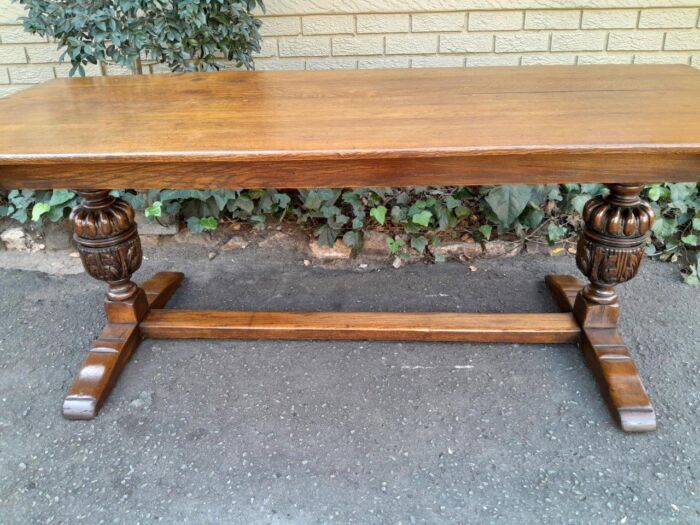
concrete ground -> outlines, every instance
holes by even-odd
[[[62,397],[105,319],[101,307],[103,285],[78,272],[77,260],[56,254],[50,267],[44,254],[25,255],[0,252],[0,499],[0,524],[142,523],[245,524],[491,524],[633,524],[700,523],[700,417],[700,292],[682,283],[674,265],[647,262],[639,277],[621,288],[623,303],[622,332],[632,349],[659,416],[658,432],[638,435],[623,434],[614,426],[581,355],[573,345],[520,345],[335,342],[148,341],[141,345],[96,421],[68,422],[59,415]],[[183,270],[188,278],[170,305],[195,308],[459,311],[557,311],[542,282],[544,274],[575,272],[571,257],[528,256],[475,261],[476,272],[459,263],[337,270],[303,266],[301,255],[284,251],[249,249],[208,260],[205,248],[149,248],[140,280],[159,270]]]

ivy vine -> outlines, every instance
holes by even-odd
[[[400,256],[415,252],[434,258],[429,248],[450,239],[471,238],[479,242],[487,242],[497,236],[529,240],[538,235],[553,243],[573,237],[581,226],[580,214],[586,201],[607,190],[600,183],[555,185],[393,189],[389,188],[344,189],[326,189],[283,191],[271,189],[231,190],[154,190],[146,192],[114,191],[153,221],[183,221],[193,233],[215,230],[222,222],[235,221],[249,224],[257,230],[282,221],[293,221],[310,230],[321,245],[332,245],[339,239],[356,253],[361,249],[365,231],[376,230],[387,233],[390,251]],[[657,216],[647,253],[650,257],[682,263],[685,282],[700,286],[700,185],[695,183],[652,184],[645,189],[644,196],[651,204]],[[40,191],[14,190],[0,197],[0,216],[23,222],[60,221],[77,203],[77,196],[69,190]]]

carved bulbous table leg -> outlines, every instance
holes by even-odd
[[[84,201],[71,214],[74,230],[74,239],[86,272],[93,277],[107,282],[108,288],[105,306],[108,323],[88,354],[63,404],[63,415],[69,419],[91,419],[97,414],[131,355],[142,339],[139,324],[147,314],[151,305],[162,306],[173,293],[182,279],[182,274],[169,272],[159,274],[141,288],[131,281],[131,276],[141,266],[143,255],[132,208],[127,202],[110,196],[108,190],[86,191],[78,191]]]
[[[109,319],[118,322],[139,322],[147,310],[144,293],[131,280],[131,276],[141,266],[143,255],[135,221],[133,208],[123,200],[112,197],[107,190],[77,192],[83,197],[83,203],[75,209],[71,215],[74,231],[74,239],[86,272],[96,279],[106,281],[108,285],[106,308]]]
[[[629,351],[617,330],[620,307],[614,286],[632,279],[637,273],[644,258],[645,248],[654,220],[654,214],[650,206],[640,199],[641,185],[609,184],[610,195],[595,197],[586,204],[583,211],[584,229],[577,247],[576,265],[591,282],[583,288],[575,279],[563,276],[549,276],[547,282],[561,307],[573,312],[582,329],[582,350],[601,387],[603,393],[614,416],[626,431],[648,431],[656,428],[656,417]]]
[[[586,204],[583,211],[584,229],[578,244],[576,260],[578,268],[591,282],[582,290],[577,303],[576,312],[585,325],[592,326],[601,322],[607,327],[610,323],[617,324],[618,298],[613,286],[632,279],[637,273],[645,254],[644,250],[654,221],[654,214],[650,206],[638,197],[643,186],[635,185],[611,184],[609,195],[595,197]],[[595,310],[594,306],[600,306],[599,312],[605,312],[607,319],[588,318]]]

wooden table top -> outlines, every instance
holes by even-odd
[[[58,79],[0,100],[0,187],[8,185],[2,165],[21,166],[109,163],[113,166],[135,163],[321,161],[344,159],[403,159],[546,154],[683,154],[697,160],[700,153],[700,71],[681,65],[604,65],[345,71],[230,72]]]
[[[15,163],[41,158],[64,160],[76,157],[122,159],[165,157],[277,160],[281,158],[332,158],[340,155],[357,157],[436,156],[549,150],[568,151],[599,149],[619,151],[657,149],[700,152],[700,72],[686,66],[586,66],[313,72],[228,72],[173,75],[104,77],[55,80],[0,101],[0,160]]]

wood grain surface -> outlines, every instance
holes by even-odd
[[[229,72],[147,76],[103,77],[55,80],[0,101],[0,188],[25,187],[154,187],[232,187],[255,186],[292,187],[380,185],[479,184],[493,175],[524,183],[560,182],[588,180],[587,169],[610,182],[698,179],[700,161],[700,72],[683,65],[603,65],[314,72]],[[633,172],[648,158],[657,171]],[[617,164],[599,159],[612,154]]]
[[[550,343],[574,342],[578,339],[580,328],[570,313],[522,313],[500,314],[478,313],[399,313],[371,312],[266,312],[152,309],[140,325],[144,337],[157,338],[271,339],[368,340],[406,340],[429,341]]]

